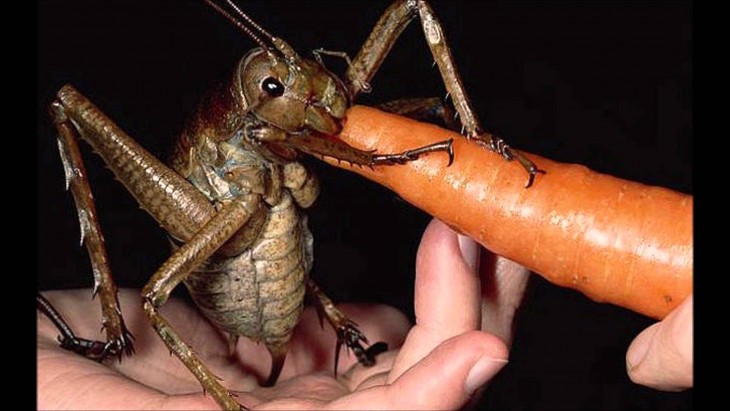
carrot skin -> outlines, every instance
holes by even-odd
[[[356,167],[328,159],[329,163],[356,172],[393,190],[410,203],[445,222],[458,231],[468,235],[491,251],[522,264],[557,285],[576,289],[596,301],[612,303],[657,319],[663,318],[693,291],[693,263],[692,196],[659,187],[649,186],[598,173],[580,165],[560,163],[528,153],[523,153],[548,174],[537,176],[533,186],[525,189],[526,171],[515,161],[508,161],[450,131],[363,106],[355,106],[350,109],[340,138],[354,147],[386,153],[400,152],[450,138],[454,139],[455,162],[448,168],[446,154],[433,153],[402,166]]]

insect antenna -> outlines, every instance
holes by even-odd
[[[226,0],[230,7],[234,9],[240,17],[266,37],[270,42],[274,42],[274,36],[267,31],[259,25],[239,8],[232,0]]]
[[[252,27],[262,35],[273,45],[274,37],[260,26],[253,21],[249,16],[244,13],[230,0],[226,0],[226,2],[248,25],[245,24],[222,7],[212,0],[202,0],[205,2],[211,7],[254,40],[260,47],[270,53],[272,49],[250,28]]]

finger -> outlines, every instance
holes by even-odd
[[[464,405],[477,389],[481,387],[494,377],[507,363],[507,347],[496,337],[480,331],[472,331],[453,338],[441,344],[428,355],[404,373],[391,384],[360,391],[332,403],[329,407],[337,409],[456,409]]]
[[[679,391],[693,386],[693,297],[691,294],[686,300],[662,321],[651,326],[638,335],[629,347],[626,358],[629,377],[636,383],[664,391]]]
[[[522,301],[529,278],[530,272],[527,268],[506,258],[499,256],[487,251],[482,256],[480,275],[482,290],[481,330],[497,335],[509,346],[511,342],[514,316]]]
[[[479,278],[462,256],[456,234],[443,223],[434,218],[425,231],[418,251],[416,263],[416,279],[414,305],[417,324],[411,330],[389,376],[388,381],[392,382],[406,370],[418,362],[445,340],[469,331],[477,330],[480,324],[480,289]]]

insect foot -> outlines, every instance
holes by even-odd
[[[134,337],[126,328],[122,321],[121,333],[117,335],[108,334],[108,341],[104,342],[77,337],[61,315],[53,306],[42,294],[37,293],[37,308],[43,314],[56,326],[60,333],[57,339],[60,347],[98,362],[102,362],[108,358],[117,356],[120,362],[124,353],[130,356],[134,353],[133,341]],[[108,328],[104,327],[108,332]]]
[[[474,136],[468,138],[474,140],[479,145],[485,147],[494,152],[500,155],[507,161],[517,160],[520,164],[528,173],[528,179],[525,188],[530,188],[533,184],[537,174],[546,174],[545,170],[539,169],[535,163],[528,159],[518,152],[514,151],[501,137],[488,133],[483,134]]]
[[[357,327],[357,323],[344,317],[344,321],[336,328],[337,342],[335,350],[335,361],[334,366],[335,376],[337,375],[337,371],[339,360],[339,356],[342,345],[344,344],[349,354],[350,349],[357,358],[359,363],[367,367],[375,365],[375,356],[380,353],[387,351],[387,344],[383,342],[377,342],[366,349],[361,343],[369,344],[366,337]]]

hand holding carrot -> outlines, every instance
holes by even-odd
[[[629,348],[627,354],[627,370],[630,378],[636,383],[665,391],[678,391],[693,387],[693,298],[691,294],[686,300],[663,320],[651,326],[638,335]]]
[[[597,301],[609,302],[663,321],[649,328],[637,337],[627,355],[630,376],[637,383],[664,390],[676,390],[692,386],[692,374],[693,202],[692,196],[599,174],[579,165],[564,164],[527,154],[548,175],[538,176],[533,187],[524,190],[525,172],[516,162],[510,163],[446,130],[357,105],[348,111],[348,121],[339,137],[357,148],[385,153],[395,153],[454,137],[455,162],[448,168],[442,156],[430,155],[399,167],[353,168],[345,164],[330,163],[356,172],[397,192],[402,198],[461,232],[470,236],[490,250],[526,266],[555,284],[576,289]]]
[[[627,354],[627,371],[629,376],[635,383],[664,391],[679,391],[693,387],[693,298],[691,294],[686,300],[663,320],[651,326],[639,334],[629,348]],[[487,252],[487,261],[492,260],[499,269],[478,269],[479,253],[479,245],[466,236],[457,236],[464,260],[473,270],[480,272],[482,285],[482,331],[486,331],[498,336],[509,346],[511,339],[513,322],[512,318],[518,305],[520,304],[529,273],[524,267],[501,257],[496,257]],[[433,242],[428,231],[451,231],[435,219],[429,227],[419,250],[419,260],[443,267],[453,267],[460,262],[448,257],[448,250],[439,250],[436,245],[428,245],[425,241]],[[438,309],[446,311],[448,302],[441,301],[443,305]],[[427,258],[422,255],[428,252],[434,254]],[[440,236],[448,236],[441,232]]]

